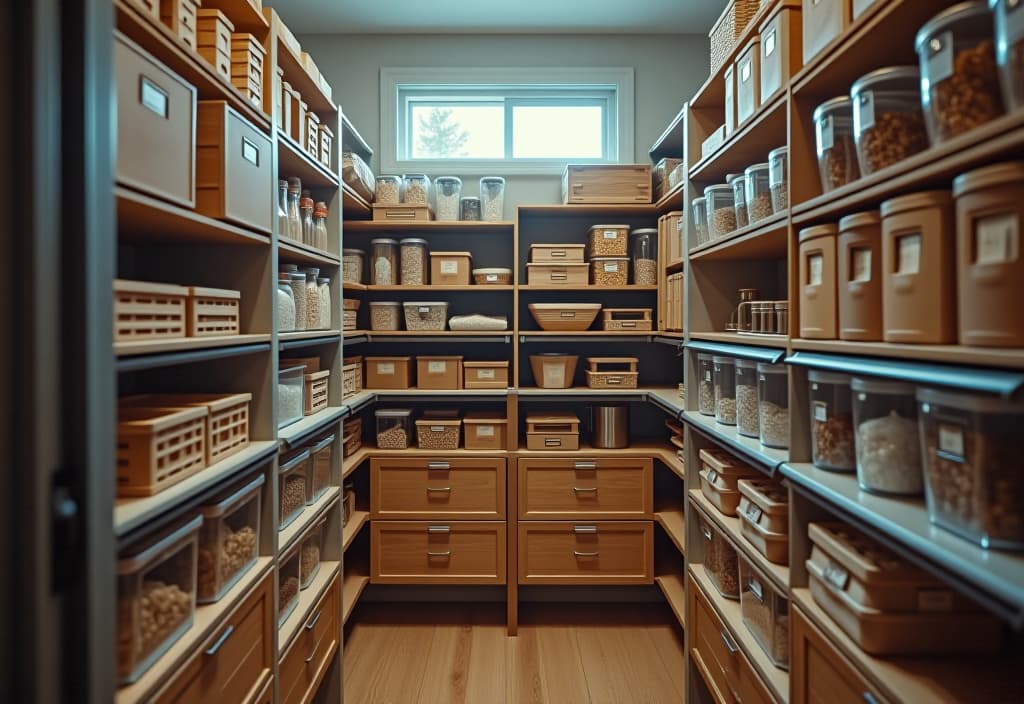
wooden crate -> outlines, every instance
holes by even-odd
[[[593,388],[638,388],[638,358],[632,357],[595,357],[587,359],[588,368],[585,373],[588,387]],[[611,371],[607,367],[617,367]]]
[[[190,287],[187,309],[187,333],[189,337],[240,335],[240,292],[232,290],[197,287]]]
[[[160,16],[163,21],[181,41],[193,51],[197,49],[197,11],[200,4],[197,0],[160,0]]]
[[[652,331],[652,308],[607,308],[602,310],[602,328],[606,331]]]
[[[223,12],[218,9],[199,9],[197,15],[197,45],[198,51],[216,71],[220,75],[227,80],[231,81],[231,35],[234,30],[234,26]]]
[[[181,338],[187,335],[186,311],[189,289],[182,286],[116,279],[114,283],[114,341],[134,341],[139,340]]]
[[[334,136],[333,132],[328,125],[321,123],[319,127],[318,139],[319,143],[319,155],[318,159],[325,168],[331,169],[331,155]]]
[[[434,219],[434,213],[428,206],[424,205],[398,204],[394,205],[373,204],[373,221],[429,221]]]
[[[650,164],[622,164],[576,165],[571,164],[566,166],[563,175],[562,189],[563,203],[616,204],[648,204],[652,202],[652,168]]]
[[[530,263],[585,263],[585,244],[530,244]]]
[[[151,496],[193,475],[206,467],[206,429],[208,410],[205,406],[179,408],[120,408],[118,414],[116,460],[117,495],[123,497]]]
[[[311,415],[327,408],[329,396],[329,383],[330,369],[304,374],[304,415]]]
[[[509,387],[509,361],[488,362],[480,361],[471,361],[463,362],[464,376],[464,389],[503,389]]]
[[[252,394],[246,392],[225,394],[147,394],[121,398],[118,403],[120,408],[153,408],[204,407],[208,412],[206,420],[206,464],[212,465],[245,448],[250,440],[249,425]]]
[[[579,450],[579,418],[572,414],[547,414],[545,415],[529,415],[526,420],[527,424],[527,449],[534,450]]]

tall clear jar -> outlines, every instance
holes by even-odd
[[[375,186],[375,202],[384,205],[398,205],[401,201],[402,177],[395,175],[382,175],[376,177]]]
[[[462,189],[462,180],[454,176],[439,176],[434,180],[435,190],[435,218],[440,221],[459,221],[459,212]]]
[[[320,306],[321,300],[317,280],[319,276],[319,268],[315,267],[308,267],[301,270],[305,277],[306,319],[306,330],[313,330],[319,329],[321,315]]]
[[[363,260],[365,256],[365,251],[357,249],[346,248],[342,250],[342,261],[343,281],[347,283],[363,284]]]
[[[819,175],[823,193],[827,193],[858,179],[860,175],[855,145],[853,127],[853,101],[847,96],[838,96],[818,105],[813,114],[815,125],[816,149]]]
[[[658,233],[656,229],[644,228],[633,230],[630,234],[632,255],[633,283],[637,285],[657,285],[658,281],[656,246]]]
[[[832,471],[853,472],[856,468],[856,463],[850,382],[849,375],[818,370],[810,370],[808,374],[809,383],[812,462],[818,468]]]
[[[749,222],[753,224],[771,216],[774,213],[770,189],[770,165],[765,162],[750,166],[745,171],[746,200]]]
[[[746,437],[759,438],[758,380],[757,371],[757,363],[752,360],[737,358],[735,364],[736,427],[739,434]]]
[[[713,355],[700,353],[698,355],[698,375],[699,381],[698,410],[700,414],[708,416],[715,416],[715,402],[713,376],[714,370]]]
[[[402,286],[420,286],[427,285],[429,278],[429,261],[428,244],[425,239],[417,238],[405,238],[400,241],[400,254],[401,264],[400,281]]]
[[[920,75],[917,66],[896,66],[875,70],[861,77],[852,86],[854,136],[861,175],[869,175],[927,149],[929,144],[920,101]]]
[[[318,328],[327,330],[331,328],[332,316],[332,305],[331,298],[330,279],[325,277],[321,277],[317,279],[318,292],[320,299],[320,316]]]
[[[281,239],[290,239],[288,215],[288,180],[278,180],[278,195],[277,212],[278,234]]]
[[[714,404],[716,422],[725,425],[736,425],[735,370],[735,360],[731,357],[714,355],[713,361]]]
[[[296,316],[296,309],[294,297],[290,283],[290,276],[285,273],[280,273],[277,285],[277,326],[278,332],[290,332],[295,330]]]
[[[288,181],[287,210],[288,224],[288,238],[299,243],[303,241],[302,232],[302,224],[300,211],[301,181],[298,177],[290,177]]]
[[[703,245],[710,241],[708,217],[707,213],[706,198],[702,196],[693,200],[692,204],[694,224],[694,241],[690,248],[691,250],[695,248]]]
[[[763,446],[788,450],[789,444],[788,372],[786,364],[771,364],[762,362],[757,364],[758,380],[758,397],[760,441]]]
[[[301,241],[305,244],[311,246],[315,246],[315,237],[313,216],[314,206],[314,202],[309,191],[303,191],[299,204],[302,235]]]
[[[732,187],[728,184],[717,184],[705,188],[704,195],[707,205],[709,220],[709,231],[711,239],[715,240],[724,237],[735,230],[737,225],[733,199]]]
[[[749,225],[749,217],[746,202],[746,183],[744,174],[731,174],[727,176],[727,181],[731,186],[733,190],[734,206],[737,228],[742,228]]]
[[[480,181],[480,193],[482,216],[482,220],[488,222],[495,222],[503,220],[504,213],[505,179],[501,177],[482,177]]]
[[[772,202],[773,213],[778,214],[787,209],[789,205],[788,172],[788,146],[783,146],[772,150],[769,154],[769,186]]]
[[[313,246],[321,250],[326,250],[328,237],[327,228],[327,218],[328,210],[325,202],[317,202],[314,206],[314,210],[313,214],[314,220],[314,229],[313,227],[314,237]]]
[[[298,271],[289,271],[288,276],[294,299],[295,305],[295,331],[306,330],[307,313],[306,282],[306,274]]]
[[[404,203],[412,205],[429,205],[430,201],[430,188],[431,182],[429,178],[426,174],[405,174],[403,177],[403,194],[402,198]]]
[[[379,286],[390,286],[397,285],[397,270],[399,262],[398,251],[398,241],[387,238],[371,239],[371,284]]]
[[[925,490],[920,450],[915,389],[914,384],[853,377],[851,384],[853,403],[853,420],[856,431],[855,447],[858,482],[861,489],[872,492],[899,495],[920,495]]]

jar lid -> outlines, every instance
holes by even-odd
[[[412,409],[402,408],[398,408],[394,409],[379,409],[375,411],[375,416],[379,418],[406,418],[411,416],[413,412]]]
[[[301,190],[301,179],[297,177],[290,177],[287,179],[288,183],[289,189],[297,192]]]
[[[278,183],[279,188],[282,187],[287,187],[288,185],[288,181],[286,180],[279,180]]]
[[[706,203],[706,198],[705,196],[701,196],[692,200],[692,205],[702,204],[701,205],[707,204]]]
[[[359,249],[351,248],[346,248],[342,250],[343,256],[365,256],[365,251]]]
[[[816,122],[826,115],[842,111],[844,113],[843,117],[852,121],[852,99],[848,96],[837,96],[826,101],[818,105],[814,111],[812,119]]]
[[[878,210],[856,213],[845,216],[839,220],[839,230],[842,232],[856,227],[868,225],[878,225],[882,221]]]
[[[916,395],[917,400],[921,403],[921,413],[929,413],[933,410],[928,406],[932,404],[981,413],[996,413],[1019,414],[1024,412],[1024,402],[1008,400],[1000,397],[956,392],[930,388],[918,388]]]
[[[435,184],[459,185],[463,184],[461,178],[454,176],[439,176],[435,178]]]
[[[759,373],[776,374],[787,374],[787,364],[776,364],[764,362],[758,362],[757,368]]]
[[[425,246],[428,244],[427,240],[420,238],[404,238],[400,240],[400,245],[404,246],[408,245],[413,246]]]
[[[706,187],[704,191],[706,198],[710,193],[721,192],[727,192],[731,194],[733,190],[731,184],[717,184]]]
[[[851,377],[847,374],[814,369],[808,371],[808,375],[809,381],[814,382],[832,384],[839,384],[845,386],[849,386]]]
[[[838,232],[838,227],[834,224],[823,224],[806,228],[799,231],[798,237],[798,241],[802,243],[819,237],[830,236],[835,236]]]
[[[377,238],[369,240],[371,245],[397,245],[398,241],[394,239],[388,238]]]
[[[485,176],[480,179],[481,185],[485,184],[494,185],[502,185],[505,183],[505,179],[503,177],[491,176]]]
[[[1000,185],[1019,182],[1024,180],[1024,161],[1015,161],[990,165],[964,173],[956,177],[953,184],[953,195],[958,198],[971,192]]]
[[[402,175],[405,180],[430,181],[427,174],[423,173],[407,173]]]
[[[402,177],[398,175],[380,175],[376,177],[376,181],[401,181]]]
[[[769,152],[768,159],[769,157],[769,162],[773,161],[780,156],[784,156],[788,154],[789,149],[788,146],[783,145],[783,146],[778,147]]]
[[[915,392],[915,387],[912,383],[855,377],[850,381],[852,391],[858,391],[887,394],[898,394],[913,397]]]
[[[513,269],[507,268],[493,267],[491,268],[479,268],[471,270],[473,275],[502,274],[511,274]]]
[[[987,25],[987,34],[991,34],[992,28],[992,20],[984,1],[969,1],[957,4],[935,15],[919,29],[915,38],[915,51],[920,52],[924,44],[941,29],[952,23],[968,19],[984,17]]]
[[[293,281],[305,281],[306,277],[306,272],[288,272],[289,278]]]
[[[936,190],[920,192],[893,198],[883,202],[880,209],[881,216],[885,218],[907,211],[931,206],[952,207],[952,193],[947,190]]]
[[[744,173],[730,173],[726,175],[726,182],[731,184],[734,180],[746,177]]]
[[[874,70],[864,75],[852,84],[850,92],[851,98],[855,99],[864,90],[879,83],[887,83],[892,82],[905,85],[893,86],[897,89],[916,92],[919,88],[920,74],[918,67],[914,66],[891,66]]]
[[[313,274],[314,278],[319,275],[320,270],[319,267],[304,267],[300,270],[308,275]]]
[[[745,176],[749,177],[753,174],[764,171],[768,171],[770,167],[768,163],[764,162],[765,163],[758,163],[747,167],[745,171]]]
[[[321,285],[329,285],[330,283],[330,278],[326,277],[320,277],[317,279],[317,283]]]
[[[376,307],[399,307],[402,305],[400,302],[392,301],[376,301],[374,302],[370,302],[369,305],[371,308]]]
[[[646,234],[644,235],[654,234],[656,235],[659,231],[655,228],[641,228],[630,231],[630,235],[635,235]]]
[[[734,361],[736,367],[740,368],[749,369],[756,369],[757,361],[752,359],[740,358],[736,358]]]
[[[460,198],[461,203],[474,202],[480,203],[480,198],[476,196],[464,196]]]
[[[730,365],[734,364],[735,359],[731,356],[717,355],[713,355],[713,364],[717,365],[721,364]]]

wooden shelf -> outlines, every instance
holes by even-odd
[[[789,344],[789,337],[785,335],[767,335],[743,334],[736,332],[691,332],[691,339],[761,347],[767,347],[779,349],[787,349]]]
[[[685,119],[688,105],[683,106],[649,150],[649,154],[652,162],[657,163],[660,159],[668,157],[682,158],[685,147]]]
[[[448,330],[444,331],[366,331],[363,333],[373,338],[446,337],[465,337],[498,338],[506,337],[514,335],[513,330],[501,331],[453,331]]]
[[[785,145],[787,138],[787,92],[783,92],[759,108],[757,112],[727,138],[716,151],[696,163],[689,173],[689,181],[707,184],[724,183],[726,174],[732,172],[742,173],[749,165],[768,161],[768,153],[776,147]]]
[[[158,339],[131,341],[119,341],[114,343],[115,354],[120,358],[142,355],[165,354],[171,354],[224,348],[229,347],[240,347],[260,343],[269,343],[273,337],[269,334],[242,334],[234,335],[203,337],[187,337],[162,340]]]
[[[119,243],[137,245],[174,244],[270,246],[270,235],[233,225],[135,191],[125,186],[116,186],[114,191],[116,200]]]
[[[270,25],[268,21],[258,9],[259,3],[255,5],[249,0],[203,0],[203,9],[210,8],[219,9],[226,14],[233,25],[235,32],[246,32],[254,34],[259,40],[263,40],[269,30]]]
[[[278,129],[277,133],[278,153],[278,169],[280,178],[297,177],[301,179],[303,188],[323,188],[336,189],[340,186],[338,177],[313,158],[293,140],[291,136]]]
[[[341,142],[343,150],[349,150],[358,153],[369,164],[373,157],[374,153],[373,149],[358,131],[346,113],[342,110],[342,129]]]
[[[571,286],[540,284],[526,284],[517,286],[520,291],[558,291],[567,292],[584,291],[590,293],[621,292],[643,292],[658,291],[658,285],[634,285],[634,284],[623,286],[596,286],[592,285],[584,286]]]
[[[284,80],[291,84],[294,90],[299,92],[303,101],[307,103],[308,109],[320,114],[322,119],[324,115],[333,115],[337,113],[338,109],[332,98],[328,97],[305,69],[302,63],[301,56],[294,54],[292,50],[281,38],[276,31],[278,45],[277,50],[278,66],[284,70]],[[273,17],[272,23],[279,20],[272,8],[264,7],[263,12],[264,16],[269,18]]]
[[[346,552],[354,540],[369,520],[369,512],[361,510],[355,510],[343,527],[343,550]]]
[[[342,587],[342,626],[346,624],[353,611],[358,600],[366,586],[369,584],[369,577],[352,568],[344,577]]]
[[[514,285],[474,285],[424,285],[420,286],[404,285],[393,285],[389,286],[371,285],[366,286],[366,290],[373,292],[419,292],[425,294],[433,292],[461,292],[474,291],[483,293],[492,291],[507,292],[514,290]]]
[[[685,257],[681,257],[665,264],[665,269],[670,273],[677,271],[682,269],[685,262]]]
[[[786,259],[788,249],[788,210],[773,215],[765,219],[737,230],[723,238],[713,241],[691,251],[689,257],[691,261],[701,261]]]
[[[1024,350],[1013,348],[993,348],[971,347],[956,345],[919,345],[879,342],[865,342],[834,340],[818,340],[794,339],[790,343],[793,350],[797,350],[900,359],[955,364],[965,366],[981,366],[1024,369]]]
[[[505,457],[508,453],[504,450],[469,450],[462,448],[454,450],[431,450],[414,447],[403,449],[382,449],[372,446],[363,446],[368,457],[392,457],[436,458],[441,457],[446,458]]]
[[[752,38],[758,34],[760,24],[766,16],[772,5],[772,3],[762,5],[738,38],[728,55],[715,72],[711,73],[707,80],[688,102],[692,109],[717,110],[723,117],[725,96],[724,89],[724,76],[726,69],[733,65],[740,54]]]
[[[662,526],[668,536],[681,554],[685,554],[685,520],[683,504],[681,499],[679,507],[664,507],[658,508],[655,512],[654,516],[657,523]]]
[[[372,208],[370,204],[350,187],[347,183],[342,182],[343,198],[343,216],[345,219],[343,226],[343,230],[351,227],[352,223],[357,219],[362,219],[369,218],[372,214]]]
[[[331,406],[316,413],[302,418],[298,421],[278,430],[278,439],[290,447],[294,447],[319,432],[326,430],[326,426],[340,419],[344,410],[338,406]]]
[[[655,576],[655,582],[660,588],[664,595],[680,626],[685,629],[686,599],[685,587],[682,576],[671,573]]]
[[[343,397],[343,405],[345,408],[346,416],[355,410],[357,411],[363,406],[373,401],[377,392],[366,390],[362,390],[357,393],[345,395]]]
[[[366,284],[355,283],[349,282],[343,282],[343,291],[358,291],[360,292],[365,291],[369,288]]]
[[[334,508],[340,504],[341,488],[337,486],[331,486],[314,504],[305,506],[299,514],[293,521],[277,534],[277,546],[279,555],[283,555],[295,542],[301,536],[321,518]]]
[[[570,218],[577,217],[617,215],[628,217],[648,217],[655,218],[658,214],[654,204],[564,204],[560,205],[521,205],[518,209],[519,222],[525,217],[565,217]]]
[[[278,633],[278,654],[285,653],[302,626],[309,621],[313,607],[318,603],[335,579],[339,577],[341,566],[341,561],[322,560],[318,571],[307,588],[299,591],[298,602],[293,610],[280,626]]]
[[[427,389],[410,388],[398,390],[371,390],[378,398],[423,396],[438,397],[450,396],[455,397],[489,397],[504,398],[510,393],[510,389],[460,389],[456,390],[440,389],[435,390]]]
[[[343,459],[343,465],[342,473],[343,479],[347,479],[351,474],[361,467],[366,460],[370,458],[375,449],[364,445],[351,456]]]
[[[312,330],[296,331],[279,333],[278,338],[283,347],[285,343],[308,342],[311,344],[325,344],[339,341],[341,337],[341,331],[336,329],[334,330]],[[289,345],[289,347],[294,347],[294,345]]]
[[[498,233],[511,234],[515,225],[514,221],[485,222],[481,221],[403,221],[399,222],[364,220],[346,220],[343,225],[344,229],[347,233],[360,232],[372,233],[393,232],[411,233],[416,232],[433,232],[440,231],[465,234],[471,234]]]
[[[279,261],[286,263],[316,265],[322,267],[336,267],[340,265],[341,261],[340,257],[332,253],[297,242],[279,238],[278,243]]]
[[[789,459],[788,451],[761,446],[759,439],[746,437],[738,434],[735,427],[718,424],[713,417],[704,416],[696,411],[686,411],[683,416],[684,420],[708,436],[738,453],[742,458],[750,461],[767,474],[772,475],[776,472],[781,464]]]
[[[654,207],[659,214],[663,214],[669,212],[682,210],[684,203],[684,199],[683,195],[686,184],[685,179],[667,192],[655,203]]]
[[[532,330],[526,331],[520,330],[518,335],[523,338],[542,338],[546,337],[571,338],[579,338],[582,340],[589,338],[619,338],[642,337],[650,337],[663,334],[658,331],[610,331],[598,330],[576,331],[536,331]]]
[[[656,403],[667,410],[669,409],[678,416],[685,411],[684,400],[680,396],[677,388],[670,388],[666,389],[648,389],[648,395],[654,398]]]

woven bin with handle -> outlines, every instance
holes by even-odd
[[[760,0],[730,0],[722,14],[716,22],[709,34],[710,44],[710,72],[713,76],[725,62],[735,47],[739,38],[749,23],[758,12],[760,5]]]

